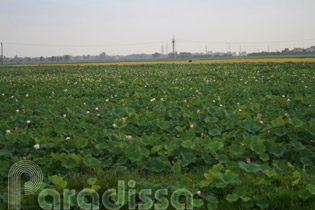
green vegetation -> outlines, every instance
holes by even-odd
[[[44,188],[53,188],[61,192],[64,188],[80,190],[87,188],[92,188],[101,194],[110,188],[117,188],[117,180],[135,180],[137,192],[142,189],[150,188],[154,190],[164,188],[171,192],[180,188],[189,189],[194,195],[194,209],[315,209],[315,144],[314,81],[315,63],[291,63],[261,63],[168,65],[100,66],[67,66],[3,67],[0,72],[0,167],[0,207],[6,208],[7,202],[8,171],[13,164],[24,159],[33,161],[40,166],[44,174]],[[37,209],[37,197],[24,195],[22,208]]]

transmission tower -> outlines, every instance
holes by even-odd
[[[175,59],[175,39],[173,35],[172,44],[173,58],[174,61]]]
[[[1,55],[2,61],[2,65],[4,65],[4,61],[3,48],[3,43],[1,41]]]

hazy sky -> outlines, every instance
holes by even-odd
[[[116,54],[147,53],[161,52],[161,45],[168,45],[168,51],[171,52],[171,37],[175,35],[177,51],[205,52],[206,44],[209,51],[229,51],[239,51],[241,45],[243,50],[250,51],[267,51],[269,46],[270,51],[280,50],[286,47],[307,47],[315,44],[315,0],[0,0],[0,41],[4,43],[5,55],[10,57],[15,55],[24,56],[80,55],[87,54],[95,55],[104,52],[110,55]]]

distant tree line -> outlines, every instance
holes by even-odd
[[[314,55],[315,53],[315,52],[308,52],[304,51],[306,52],[284,52],[286,53],[282,52],[261,52],[249,53],[248,56],[271,56],[286,55]]]
[[[213,53],[209,54],[199,53],[181,52],[179,53],[175,52],[175,58],[183,58],[181,59],[188,58],[203,58],[220,57],[231,57],[234,55],[231,53]],[[163,58],[173,59],[173,53],[170,53],[166,55],[162,54],[155,52],[157,53],[152,54],[152,58],[154,59],[158,59]]]
[[[90,55],[74,56],[68,55],[58,56],[42,57],[44,56],[36,57],[20,57],[16,56],[12,58],[4,57],[4,63],[36,63],[71,62],[105,61],[120,60],[127,60],[158,59],[173,59],[174,56],[176,59],[201,58],[227,57],[237,56],[235,52],[214,52],[204,53],[176,52],[173,56],[173,53],[163,54],[157,52],[152,54],[134,54],[123,56],[111,55],[113,56],[107,55],[104,51],[98,55]],[[290,51],[288,48],[278,52],[257,52],[248,54],[248,56],[267,56],[290,55],[306,55],[315,54],[315,46],[314,46],[307,49],[297,48]],[[0,56],[0,63],[2,62],[2,58]]]

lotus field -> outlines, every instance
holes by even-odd
[[[43,188],[51,188],[61,192],[64,188],[81,190],[85,188],[91,188],[101,194],[109,188],[117,188],[117,180],[134,180],[136,194],[142,189],[167,189],[169,193],[163,197],[168,198],[176,189],[185,188],[193,194],[193,209],[315,209],[315,99],[314,90],[315,62],[284,63],[173,64],[86,66],[11,66],[3,67],[0,72],[0,208],[6,209],[8,204],[8,173],[12,165],[21,160],[30,160],[39,165],[44,175]],[[39,209],[36,195],[22,195],[22,209]],[[137,195],[136,200],[136,209],[141,209],[140,204],[145,202]],[[162,202],[152,192],[151,198],[155,203]],[[72,209],[79,209],[75,201],[71,202]],[[127,202],[120,209],[131,209]],[[170,205],[166,209],[175,209]],[[155,209],[151,205],[146,209]]]

